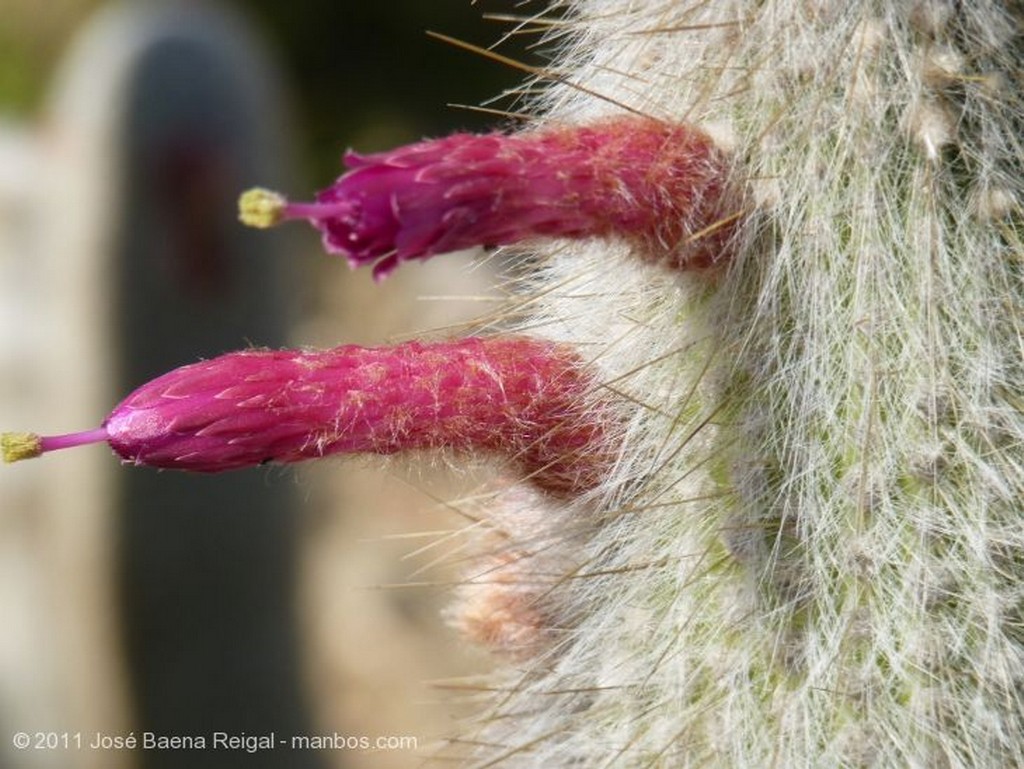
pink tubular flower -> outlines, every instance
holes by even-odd
[[[642,251],[679,268],[706,267],[721,256],[734,217],[723,214],[726,160],[707,135],[694,127],[631,116],[614,118],[584,126],[560,127],[522,134],[455,135],[416,143],[373,155],[345,154],[348,171],[311,203],[288,203],[283,197],[263,189],[249,190],[240,200],[240,219],[251,226],[265,227],[287,219],[308,218],[322,233],[326,250],[345,255],[352,267],[374,263],[374,277],[380,279],[401,262],[472,247],[508,244],[535,237],[617,237],[640,244]]]
[[[423,345],[415,342],[380,349],[346,346],[320,352],[255,350],[237,352],[178,368],[140,387],[113,410],[99,429],[61,436],[41,437],[30,434],[7,434],[3,441],[5,459],[13,461],[53,450],[105,440],[128,463],[211,473],[272,462],[293,462],[335,453],[362,452],[389,454],[410,449],[444,447],[502,452],[521,466],[540,487],[561,494],[593,486],[608,459],[602,422],[583,409],[587,380],[576,357],[562,346],[524,338],[469,339]]]

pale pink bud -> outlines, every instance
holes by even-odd
[[[178,368],[140,387],[113,410],[99,429],[61,436],[41,437],[29,434],[8,434],[3,437],[4,458],[11,462],[57,449],[105,440],[126,461],[141,465],[213,473],[271,462],[293,462],[338,453],[367,452],[385,455],[411,449],[430,448],[500,452],[517,464],[542,488],[561,493],[592,487],[609,460],[605,426],[597,412],[584,406],[589,381],[578,359],[565,346],[519,337],[466,340],[428,344],[412,342],[386,348],[344,346],[325,351],[246,350]]]
[[[373,155],[346,154],[344,160],[349,171],[317,196],[315,203],[290,203],[274,192],[252,189],[240,198],[241,221],[262,228],[287,219],[308,218],[322,233],[326,250],[344,255],[352,266],[373,264],[376,279],[388,275],[400,262],[478,246],[495,246],[540,237],[613,237],[635,242],[645,256],[682,268],[706,267],[722,256],[733,219],[723,199],[727,167],[725,158],[706,134],[694,127],[627,115],[582,126],[563,126],[519,134],[456,135],[420,142]]]

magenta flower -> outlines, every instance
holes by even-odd
[[[593,485],[609,460],[603,423],[582,402],[589,384],[578,359],[563,346],[522,338],[469,339],[423,345],[415,342],[380,349],[345,346],[321,352],[246,350],[178,368],[140,387],[113,410],[99,429],[46,438],[29,434],[3,435],[4,459],[12,461],[82,444],[105,441],[128,463],[212,473],[273,462],[287,463],[338,453],[364,452],[387,454],[421,447],[502,452],[544,489],[560,493],[583,490]]]
[[[373,263],[375,279],[388,275],[400,262],[477,246],[495,246],[537,237],[616,237],[641,244],[643,251],[680,268],[705,267],[721,257],[734,217],[724,212],[725,158],[708,136],[696,128],[637,117],[620,117],[584,126],[556,128],[521,134],[452,135],[366,156],[348,152],[343,159],[349,171],[310,203],[290,203],[278,194],[261,189],[250,190],[240,198],[241,221],[262,228],[287,219],[308,218],[322,233],[326,250],[344,255],[353,267]]]

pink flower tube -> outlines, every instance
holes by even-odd
[[[321,352],[256,350],[237,352],[178,368],[140,387],[113,410],[100,428],[68,435],[41,437],[31,434],[3,435],[4,459],[12,461],[67,447],[105,440],[127,463],[212,473],[273,462],[288,463],[338,453],[363,452],[389,454],[412,449],[444,448],[498,452],[507,456],[541,487],[556,493],[577,492],[593,486],[609,459],[604,424],[582,403],[589,384],[578,359],[562,346],[524,338],[471,338],[459,341],[428,344],[412,342],[381,349],[345,346]]]
[[[374,263],[374,278],[383,278],[401,262],[477,246],[496,246],[538,237],[615,237],[640,244],[643,253],[680,268],[706,267],[722,256],[734,217],[724,210],[726,160],[707,135],[692,126],[672,124],[628,115],[581,126],[566,126],[520,134],[461,134],[419,142],[369,156],[348,152],[343,160],[349,170],[311,203],[290,203],[273,191],[252,189],[240,199],[240,219],[251,226],[266,227],[288,219],[309,219],[322,233],[326,251],[344,255],[352,267]]]

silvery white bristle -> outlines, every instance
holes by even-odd
[[[558,4],[556,83],[537,106],[538,122],[576,122],[629,110],[704,127],[731,154],[746,213],[730,263],[717,275],[673,273],[612,242],[553,243],[529,286],[523,329],[573,344],[593,366],[626,419],[625,450],[601,488],[569,503],[523,494],[495,516],[496,534],[479,585],[469,584],[455,623],[515,652],[463,742],[480,765],[543,767],[1024,767],[1024,249],[1022,245],[1022,18],[1020,3],[826,0],[579,0]]]

